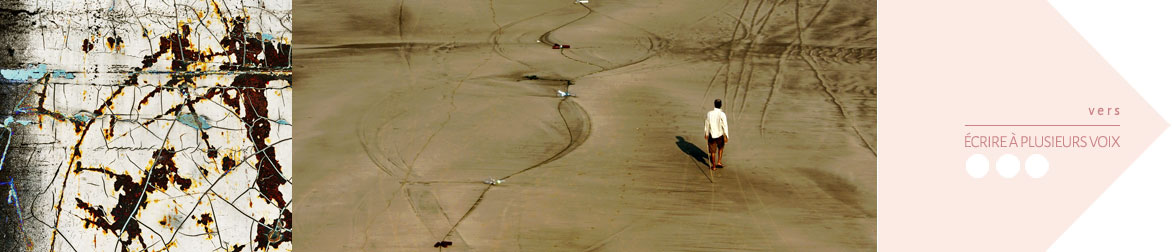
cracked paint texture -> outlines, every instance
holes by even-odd
[[[0,76],[0,117],[3,121],[0,142],[5,155],[0,172],[0,193],[8,204],[0,204],[1,251],[292,251],[292,172],[291,1],[219,1],[207,0],[139,1],[0,0]]]

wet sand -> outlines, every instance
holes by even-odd
[[[353,1],[295,0],[295,115],[294,168],[301,178],[295,186],[297,250],[328,251],[434,250],[433,244],[442,240],[454,242],[447,250],[502,251],[596,250],[611,251],[751,250],[760,251],[867,251],[876,249],[876,30],[874,1],[595,1],[581,6],[570,1]],[[713,99],[724,99],[731,132],[722,170],[708,172],[702,124]],[[575,97],[559,98],[555,91],[568,89]],[[483,183],[489,177],[505,180],[497,186]],[[551,49],[552,43],[571,44],[571,49]]]

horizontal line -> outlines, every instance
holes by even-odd
[[[1063,125],[1056,125],[1058,124],[1053,125],[1033,124],[1003,125],[993,125],[989,124],[979,125],[967,124],[963,126],[970,127],[1117,127],[1122,125],[1112,125],[1098,124],[1090,125],[1092,124],[1084,125],[1075,125],[1071,124]]]

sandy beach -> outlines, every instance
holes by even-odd
[[[294,121],[294,168],[299,177],[292,202],[297,222],[296,249],[311,251],[433,251],[435,242],[452,241],[451,251],[871,251],[876,249],[876,1],[663,1],[593,0],[583,5],[570,1],[356,1],[294,0]],[[702,125],[714,99],[722,99],[731,126],[723,169],[709,172]],[[504,180],[496,186],[484,183],[489,178]],[[567,49],[551,49],[554,43],[572,45]],[[559,97],[557,90],[568,91],[574,96]]]

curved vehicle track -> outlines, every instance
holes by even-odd
[[[500,178],[504,180],[529,171],[559,159],[577,148],[588,138],[591,126],[589,113],[568,96],[562,98],[558,105],[559,115],[565,125],[569,137],[567,145],[552,156],[540,162],[514,173]],[[632,65],[642,62],[655,55],[657,47],[666,41],[657,35],[637,26],[648,35],[649,46],[643,55],[631,61],[608,67],[574,58],[566,54],[566,50],[558,50],[561,55],[568,59],[600,68],[600,70],[590,72],[566,79],[552,79],[554,80],[572,82],[576,79],[586,76]],[[505,33],[505,29],[519,23],[528,21],[547,14],[543,14],[508,24],[497,30],[490,39],[495,52],[502,57],[534,69],[533,65],[509,56],[501,48],[499,40],[501,35]],[[557,39],[552,38],[551,34],[567,26],[598,13],[585,5],[576,5],[589,10],[586,14],[571,21],[555,27],[540,35],[537,39],[546,45],[551,46],[556,43]],[[473,212],[493,185],[487,185],[468,211],[456,221],[440,241],[445,241],[452,236],[459,224]],[[569,122],[575,120],[576,124]]]
[[[540,64],[549,59],[543,59],[536,62],[524,59],[524,54],[548,51],[548,46],[561,42],[555,35],[557,31],[584,19],[597,16],[641,31],[646,42],[646,47],[642,53],[624,61],[614,62],[599,58],[571,56],[574,49],[582,50],[586,48],[578,48],[557,51],[565,59],[596,68],[590,71],[578,71],[569,75],[551,74],[554,78],[543,78],[543,80],[572,82],[576,79],[637,64],[652,57],[667,44],[667,40],[643,28],[624,23],[584,5],[577,5],[556,9],[499,26],[488,38],[496,55],[540,73],[554,72],[559,69],[550,69],[549,64]],[[430,139],[440,132],[451,119],[450,112],[448,117],[414,156],[407,156],[396,146],[385,146],[383,142],[378,141],[382,135],[393,129],[392,121],[407,111],[397,111],[388,117],[376,118],[368,114],[362,118],[357,132],[363,148],[371,160],[385,173],[402,181],[398,193],[408,185],[426,179],[413,174],[415,160],[425,151]],[[589,113],[574,101],[573,97],[562,97],[557,104],[557,109],[568,136],[567,144],[551,156],[539,162],[498,178],[504,180],[519,175],[560,159],[581,145],[589,136],[591,125]],[[550,28],[544,33],[534,37],[530,34],[509,32],[511,28],[533,22],[564,18],[558,15],[581,9],[587,10],[584,14],[572,20]],[[443,241],[451,239],[460,223],[474,211],[486,194],[494,186],[486,185],[470,209],[446,230],[430,230],[433,234],[445,234],[436,241]],[[452,100],[451,110],[455,110],[456,89],[468,82],[472,73],[468,73],[457,85],[447,98]],[[410,203],[418,211],[420,206],[439,206],[428,202],[417,202],[416,197],[408,196]],[[386,99],[371,107],[376,108],[388,107],[390,99]],[[546,49],[525,42],[539,40]],[[422,221],[435,220],[420,216]],[[518,47],[522,49],[506,48],[505,45]],[[443,225],[429,225],[430,229],[434,227]],[[480,181],[467,181],[472,184]],[[591,51],[599,51],[593,47]]]

